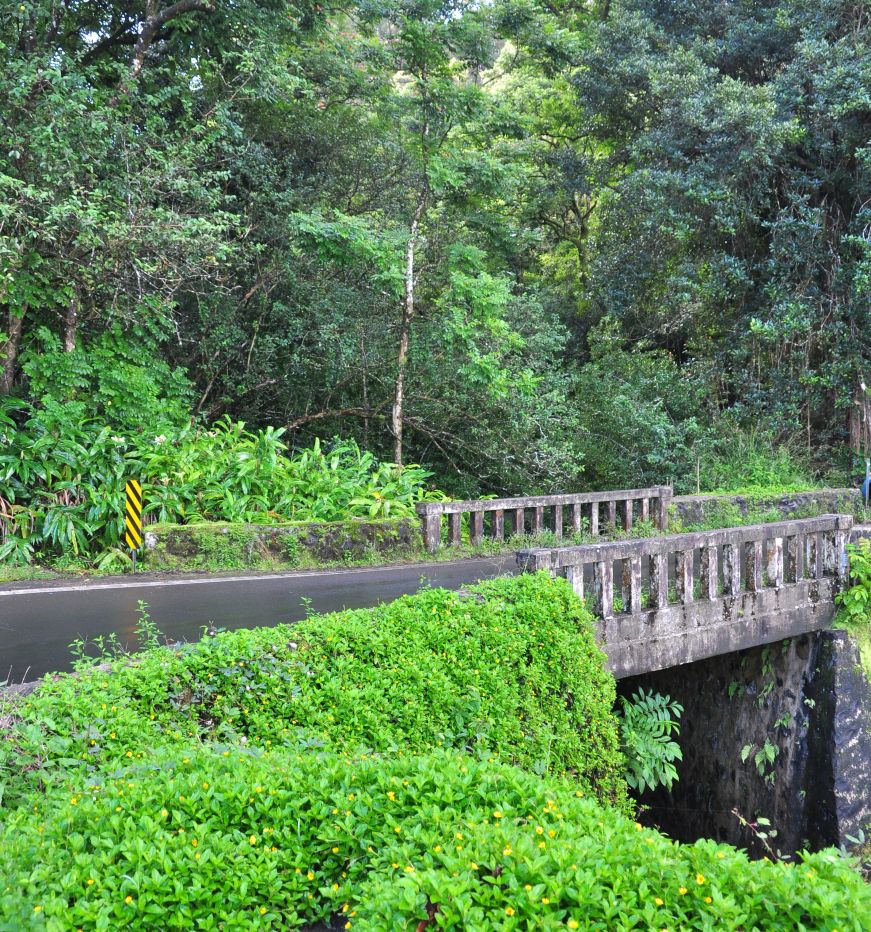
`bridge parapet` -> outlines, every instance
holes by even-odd
[[[702,532],[568,547],[531,549],[517,552],[518,566],[524,571],[544,570],[567,579],[581,598],[590,597],[594,613],[600,617],[599,635],[615,677],[633,675],[762,644],[828,626],[834,615],[834,595],[846,577],[847,563],[846,549],[853,521],[850,515],[825,515],[819,517]]]
[[[668,520],[668,507],[672,497],[672,489],[665,485],[646,488],[540,496],[431,503],[420,503],[416,506],[426,547],[431,552],[437,551],[441,543],[442,517],[448,516],[448,545],[457,546],[461,543],[462,514],[469,513],[469,541],[474,545],[481,543],[485,534],[485,515],[488,535],[495,540],[505,540],[507,516],[511,534],[538,533],[548,529],[561,538],[567,528],[571,534],[585,530],[596,537],[605,528],[631,530],[635,521],[652,521],[659,530],[666,530]]]

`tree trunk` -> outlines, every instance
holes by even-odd
[[[63,328],[63,348],[65,352],[72,352],[76,349],[77,339],[78,315],[78,292],[76,291],[71,298],[66,311]]]
[[[16,365],[23,327],[23,319],[27,309],[23,306],[19,315],[9,310],[7,333],[5,339],[0,345],[0,363],[2,367],[0,371],[0,395],[10,395],[16,372]]]
[[[427,186],[425,181],[419,194],[417,203],[410,226],[410,233],[406,249],[405,260],[403,310],[400,331],[394,401],[392,409],[391,425],[394,436],[394,462],[401,467],[403,463],[403,416],[405,376],[407,365],[410,332],[414,311],[415,254],[419,231],[420,221],[425,207],[427,195]]]
[[[871,408],[864,378],[860,374],[857,378],[854,388],[852,403],[849,410],[848,426],[849,434],[849,445],[851,452],[858,457],[871,455]]]

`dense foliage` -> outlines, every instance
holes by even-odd
[[[603,654],[595,642],[590,616],[567,584],[540,574],[478,584],[471,599],[443,590],[427,590],[382,606],[314,617],[297,625],[227,633],[186,648],[156,650],[117,665],[112,676],[92,672],[45,685],[29,703],[15,745],[4,744],[7,799],[20,785],[66,783],[79,769],[83,780],[92,765],[111,766],[157,745],[188,743],[190,738],[260,747],[282,746],[384,751],[453,747],[492,754],[538,773],[571,774],[581,787],[619,805],[626,797],[617,729],[611,713],[615,682],[603,669]]]
[[[678,491],[757,482],[758,476],[808,479],[802,460],[856,466],[841,454],[868,446],[867,398],[871,97],[867,4],[848,1],[668,4],[629,0],[578,6],[523,0],[392,0],[324,5],[298,0],[75,3],[29,0],[0,5],[0,393],[25,400],[71,427],[85,415],[125,437],[164,418],[210,424],[223,417],[280,430],[294,449],[339,435],[386,459],[423,463],[449,493],[542,491],[675,480]],[[740,451],[749,443],[762,456],[745,482]],[[26,447],[28,410],[13,416]]]
[[[340,915],[339,928],[411,931],[430,918],[433,928],[486,930],[607,928],[746,929],[831,929],[861,932],[871,905],[871,889],[834,851],[809,856],[799,866],[748,861],[745,854],[709,841],[681,847],[588,798],[569,781],[539,777],[447,750],[420,756],[351,758],[317,750],[297,755],[287,749],[216,752],[194,746],[163,750],[109,772],[100,770],[15,812],[4,824],[0,849],[0,911],[15,928],[67,929],[288,929]]]
[[[413,516],[415,502],[438,493],[426,492],[427,472],[417,466],[379,463],[370,452],[361,452],[354,441],[334,442],[323,450],[317,439],[312,447],[289,455],[282,428],[247,431],[242,423],[220,421],[209,430],[172,425],[122,436],[92,420],[70,423],[68,412],[51,401],[41,408],[26,407],[27,419],[19,429],[0,407],[0,561],[24,563],[34,558],[92,555],[103,568],[128,560],[120,545],[125,523],[119,507],[127,478],[142,478],[146,520],[179,523],[211,521],[271,523]]]
[[[72,929],[287,929],[332,920],[349,929],[414,929],[428,920],[434,928],[477,929],[673,928],[862,929],[871,894],[854,868],[835,851],[806,856],[800,866],[749,861],[744,854],[709,841],[681,847],[627,819],[614,716],[614,681],[604,670],[588,616],[568,585],[539,574],[479,585],[469,597],[431,590],[376,609],[311,618],[297,626],[222,634],[182,648],[153,646],[141,655],[44,682],[36,694],[6,710],[1,734],[0,925],[62,932]],[[153,644],[157,632],[145,623],[145,641]]]

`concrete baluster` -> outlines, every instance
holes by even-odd
[[[483,510],[479,510],[470,512],[470,545],[477,546],[481,544],[483,539],[483,524],[484,514]]]
[[[570,584],[575,592],[582,601],[584,600],[584,565],[570,566],[565,568],[565,575],[567,580]]]
[[[821,533],[817,532],[808,538],[812,546],[812,558],[809,562],[812,569],[812,577],[818,579],[823,578],[825,570],[825,564],[824,547]]]
[[[491,514],[491,535],[493,540],[500,541],[504,540],[504,509],[496,509]]]
[[[582,509],[580,503],[574,503],[571,507],[571,519],[572,533],[576,535],[581,533],[582,529]]]
[[[513,509],[512,529],[515,536],[522,536],[525,532],[525,510],[522,508]]]
[[[715,600],[718,596],[718,552],[716,546],[703,546],[700,551],[701,590],[700,597],[703,600]]]
[[[591,508],[590,517],[590,534],[593,536],[599,536],[599,503],[595,502],[592,502],[590,508]]]
[[[622,560],[622,595],[624,603],[624,611],[633,615],[640,613],[641,609],[641,558],[635,556]]]
[[[633,524],[633,499],[626,499],[623,504],[623,528],[626,532],[631,531]]]
[[[668,604],[668,590],[669,586],[668,565],[668,556],[664,554],[655,554],[650,557],[650,606],[655,609],[665,608]]]
[[[757,592],[763,588],[763,546],[762,541],[752,541],[747,547],[747,587],[748,591]]]
[[[770,585],[778,589],[783,587],[784,581],[783,538],[774,538],[768,540],[767,544],[768,548],[766,569]]]
[[[806,543],[804,535],[797,535],[788,539],[788,548],[790,566],[789,580],[794,583],[800,582],[805,578],[806,555]]]
[[[561,504],[558,503],[553,506],[553,513],[554,533],[557,538],[562,538],[563,534],[563,508]]]
[[[679,602],[685,605],[691,603],[694,599],[694,550],[676,551],[676,580]]]
[[[610,530],[616,530],[616,513],[617,505],[616,500],[609,500],[606,504],[606,513],[607,515],[606,522]]]
[[[460,546],[461,540],[462,517],[461,513],[448,513],[448,521],[449,541],[452,546]]]
[[[723,547],[724,594],[733,597],[737,597],[741,590],[741,561],[742,543],[727,543]]]
[[[611,560],[597,562],[595,566],[597,603],[596,607],[599,615],[604,619],[613,618],[613,565]]]
[[[435,553],[440,548],[441,528],[441,515],[438,513],[424,515],[422,519],[422,533],[426,549],[431,553]]]
[[[650,519],[650,502],[649,498],[645,497],[640,500],[640,522],[648,522]]]
[[[671,501],[672,492],[668,486],[660,487],[660,495],[657,501],[656,524],[659,529],[665,531],[668,526],[668,508]]]
[[[543,531],[544,523],[543,515],[544,511],[543,506],[535,506],[533,514],[533,534],[538,535]]]

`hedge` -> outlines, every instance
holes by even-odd
[[[750,861],[739,851],[707,841],[681,847],[584,796],[571,779],[542,778],[497,762],[481,761],[455,750],[352,759],[336,754],[192,747],[168,749],[18,809],[0,834],[0,912],[7,928],[70,929],[238,930],[299,928],[340,915],[339,929],[413,930],[430,918],[435,929],[684,929],[867,930],[871,890],[837,853],[810,855],[800,867]]]

